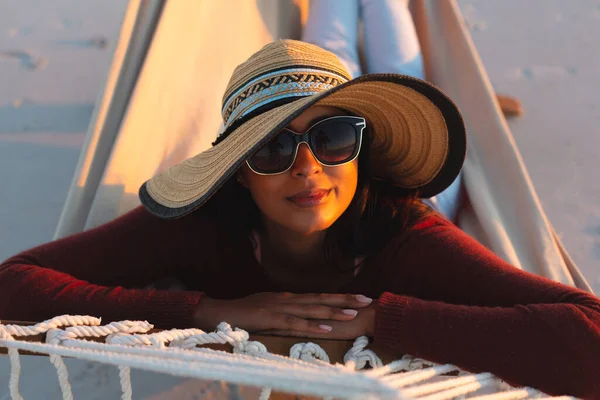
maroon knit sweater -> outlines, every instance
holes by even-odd
[[[337,292],[362,294],[378,299],[374,340],[399,355],[408,354],[440,363],[451,363],[469,371],[491,372],[514,385],[532,386],[553,395],[568,394],[582,398],[600,399],[600,299],[583,291],[522,271],[507,264],[453,225],[437,215],[431,215],[409,230],[392,238],[380,254],[366,259],[358,275]],[[147,320],[162,328],[193,326],[192,315],[203,295],[215,298],[236,298],[259,292],[282,292],[290,289],[270,281],[254,257],[250,239],[224,231],[212,218],[198,211],[182,219],[168,221],[155,218],[141,207],[103,226],[34,248],[11,258],[0,265],[0,319],[39,321],[61,314],[87,314],[102,317],[105,322],[122,319]],[[190,291],[172,291],[140,289],[167,276],[175,277],[186,283]]]

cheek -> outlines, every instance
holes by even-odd
[[[347,203],[346,206],[349,205],[356,192],[358,177],[358,161],[356,160],[351,163],[346,164],[342,166],[332,168],[329,174],[331,176],[331,180],[335,182],[338,189],[338,194],[341,202]]]
[[[245,175],[245,181],[252,196],[255,202],[262,212],[268,214],[270,209],[272,209],[274,203],[278,202],[283,195],[281,192],[285,183],[284,181],[285,175],[264,176],[258,175],[250,172]]]

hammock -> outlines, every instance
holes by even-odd
[[[103,93],[99,97],[68,196],[54,238],[63,237],[107,222],[139,205],[137,192],[141,184],[155,174],[209,147],[221,128],[220,101],[230,75],[237,65],[274,38],[297,38],[307,15],[307,0],[252,1],[242,0],[214,1],[208,0],[161,2],[130,0]],[[424,57],[427,78],[447,93],[462,110],[468,128],[469,144],[463,182],[468,198],[458,216],[459,226],[515,267],[591,292],[590,287],[559,241],[542,208],[455,1],[413,0],[413,13]],[[67,347],[16,340],[19,331],[0,325],[0,347],[10,347],[13,364],[18,349],[92,360],[94,351],[70,340]],[[390,386],[374,379],[369,390],[356,389],[363,380],[347,369],[324,369],[345,376],[329,382],[330,395],[340,394],[347,382],[355,382],[355,393],[346,397],[388,396]],[[132,351],[127,357],[115,355],[109,346],[98,350],[108,355],[100,361],[125,366],[146,366],[144,358],[165,357]],[[323,393],[290,386],[263,377],[261,382],[270,387],[316,395]],[[228,377],[201,375],[204,369],[181,366],[182,375],[218,379]],[[395,390],[389,398],[408,398],[418,395]],[[518,391],[500,398],[522,398],[532,394]],[[233,366],[232,359],[222,359],[222,365]],[[190,360],[192,367],[208,360]],[[232,380],[238,383],[250,383],[242,377]],[[127,371],[121,368],[121,378],[127,380]],[[18,368],[13,365],[13,376],[18,375]],[[319,373],[321,377],[329,377],[327,372]]]
[[[537,398],[574,399],[568,396],[550,397],[533,388],[514,388],[489,373],[470,374],[450,364],[440,365],[409,356],[405,356],[386,365],[372,350],[366,348],[369,342],[366,337],[358,337],[343,358],[343,363],[332,365],[326,351],[319,345],[312,343],[296,343],[289,351],[289,358],[270,353],[262,342],[249,339],[248,333],[239,329],[234,330],[226,323],[221,323],[215,332],[207,333],[199,329],[173,330],[149,333],[153,326],[145,321],[120,321],[101,326],[99,317],[63,315],[35,325],[0,324],[0,348],[7,347],[11,366],[9,387],[12,400],[23,400],[19,390],[20,368],[19,350],[48,354],[56,372],[64,400],[73,399],[67,366],[61,357],[71,357],[118,366],[123,400],[132,400],[130,367],[174,375],[232,382],[236,384],[262,387],[259,400],[269,399],[273,390],[327,398],[364,399],[403,399],[444,400],[474,394],[470,399],[483,400]],[[204,347],[208,344],[229,344],[234,354]],[[46,335],[43,342],[18,340],[33,336],[40,340],[41,333]],[[86,340],[101,338],[104,342]],[[234,393],[229,393],[230,398],[238,398]],[[369,365],[369,371],[359,371]]]

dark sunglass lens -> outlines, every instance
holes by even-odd
[[[249,163],[255,171],[263,173],[275,173],[285,171],[290,165],[292,160],[294,148],[294,143],[293,139],[289,133],[282,132],[265,145],[249,159]]]
[[[357,143],[357,139],[356,129],[354,125],[348,122],[338,121],[333,121],[324,122],[321,126],[315,127],[316,129],[311,136],[311,144],[318,158],[323,162],[329,164],[341,163],[350,159],[355,154]]]

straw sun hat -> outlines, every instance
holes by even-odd
[[[409,192],[419,189],[422,197],[430,197],[439,193],[449,186],[457,176],[462,166],[466,150],[466,139],[464,123],[458,108],[443,92],[425,81],[398,74],[369,74],[353,79],[334,54],[314,45],[294,40],[280,40],[268,44],[235,69],[223,97],[222,113],[225,129],[212,147],[156,176],[144,183],[140,189],[141,203],[154,215],[168,219],[181,217],[199,208],[230,178],[246,160],[305,110],[316,104],[337,107],[365,118],[370,135],[372,170],[375,177],[386,180]]]

